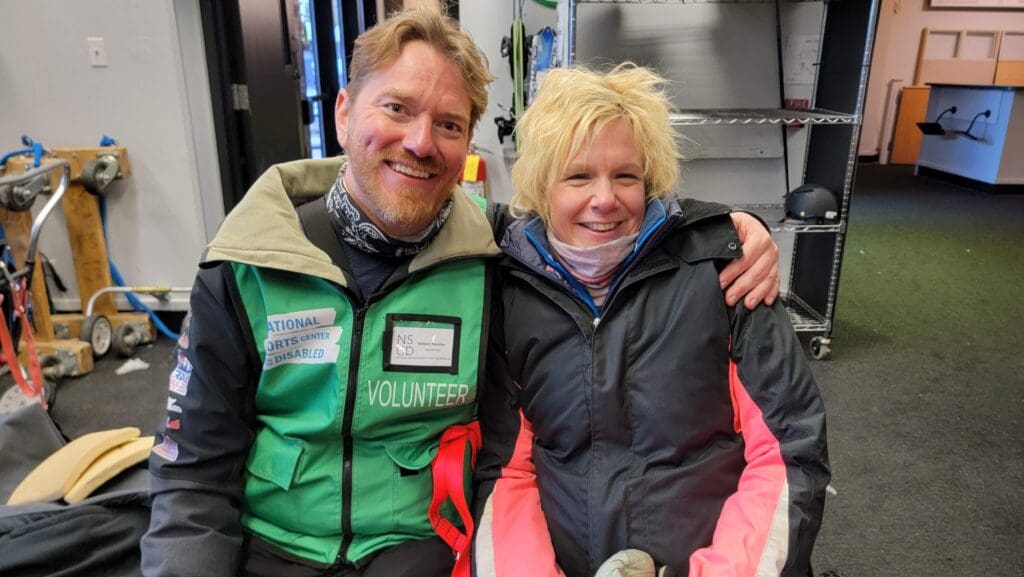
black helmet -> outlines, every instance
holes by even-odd
[[[835,194],[829,189],[821,185],[806,183],[789,192],[785,197],[785,210],[786,218],[823,223],[827,220],[832,221],[837,220],[839,208]]]

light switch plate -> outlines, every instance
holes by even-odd
[[[87,40],[90,64],[93,67],[108,67],[104,37],[88,37]]]

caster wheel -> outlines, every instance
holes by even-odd
[[[83,323],[81,328],[80,339],[90,344],[92,348],[94,358],[100,358],[106,355],[111,348],[113,331],[111,324],[108,318],[103,315],[98,314],[94,314],[87,317]]]
[[[113,335],[113,347],[116,353],[121,357],[126,358],[131,357],[142,340],[142,334],[137,327],[129,323],[125,323],[116,328]]]
[[[811,338],[809,348],[812,358],[816,360],[827,360],[830,356],[831,350],[830,346],[831,340],[825,337],[818,336]]]
[[[102,196],[107,187],[117,176],[119,172],[119,164],[116,157],[107,155],[84,163],[81,170],[80,178],[83,185],[88,192],[96,196]]]

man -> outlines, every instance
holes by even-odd
[[[431,467],[443,431],[472,420],[487,335],[489,290],[487,261],[499,253],[485,211],[456,187],[474,127],[486,107],[489,74],[483,55],[455,23],[428,9],[400,13],[359,37],[353,55],[350,82],[336,102],[336,124],[347,158],[295,162],[273,167],[255,183],[209,245],[192,292],[190,322],[179,343],[177,367],[170,377],[167,420],[159,432],[151,460],[153,507],[151,528],[141,543],[145,575],[446,575],[453,569],[452,548],[436,535],[428,510],[437,480]],[[738,296],[749,290],[749,304],[777,294],[775,245],[751,216],[740,217],[741,234],[755,240],[746,263],[722,272]]]

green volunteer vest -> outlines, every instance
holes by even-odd
[[[248,458],[242,523],[248,530],[295,555],[321,563],[333,563],[342,555],[352,562],[382,548],[435,535],[426,515],[432,496],[431,462],[444,429],[475,418],[476,391],[484,347],[485,265],[481,259],[465,259],[441,264],[409,278],[359,311],[336,286],[321,278],[234,263],[235,275],[263,367],[255,397],[258,430]],[[350,507],[344,501],[344,491],[350,492]]]

